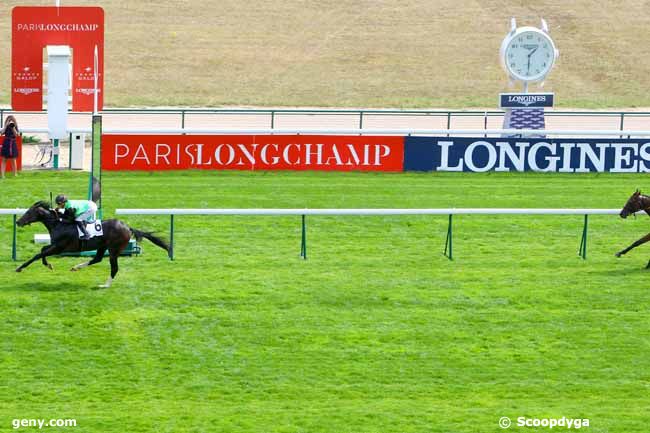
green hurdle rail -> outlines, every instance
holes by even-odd
[[[444,254],[449,260],[453,260],[453,215],[584,215],[584,222],[578,255],[585,261],[587,256],[588,215],[618,215],[619,210],[613,209],[527,209],[505,208],[474,208],[420,209],[256,209],[116,209],[116,215],[165,215],[170,217],[170,248],[168,254],[170,260],[174,260],[174,217],[184,215],[240,215],[258,215],[282,216],[293,215],[301,217],[301,244],[300,257],[307,260],[307,233],[306,222],[307,216],[331,215],[448,215],[448,226]]]

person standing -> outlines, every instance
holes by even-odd
[[[9,115],[6,120],[5,124],[1,131],[3,138],[2,148],[0,152],[1,159],[0,168],[1,177],[5,178],[5,167],[7,159],[11,161],[14,176],[17,176],[17,169],[18,147],[16,142],[19,132],[17,121],[13,115]]]

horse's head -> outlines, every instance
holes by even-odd
[[[16,223],[20,227],[30,224],[34,222],[43,222],[52,216],[52,211],[49,203],[42,201],[34,203]]]
[[[631,214],[634,214],[639,211],[644,209],[646,207],[643,201],[643,196],[638,188],[630,197],[625,204],[619,215],[621,218],[625,218]]]

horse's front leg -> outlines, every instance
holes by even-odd
[[[45,257],[57,254],[63,251],[63,247],[54,245],[50,245],[45,247],[41,251],[41,253],[37,254],[32,258],[17,268],[15,272],[21,272],[25,268],[35,261],[39,259],[44,259]]]
[[[620,251],[615,254],[616,257],[620,257],[628,252],[632,249],[637,247],[649,241],[650,241],[650,233],[636,241],[628,247]]]
[[[51,270],[53,270],[53,265],[50,264],[47,260],[46,256],[44,254],[41,259],[44,266],[45,266]],[[50,245],[46,245],[48,246],[44,246],[41,250],[41,254],[43,254],[46,250],[46,249],[50,247]]]

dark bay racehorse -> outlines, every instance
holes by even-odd
[[[116,219],[102,220],[103,235],[94,237],[86,241],[80,240],[74,220],[74,211],[69,209],[62,215],[51,207],[49,203],[42,201],[33,204],[16,223],[20,227],[36,222],[40,222],[44,224],[50,234],[51,244],[43,247],[39,253],[16,269],[16,272],[20,272],[36,260],[41,259],[44,265],[51,269],[52,265],[47,262],[46,257],[66,252],[76,252],[92,250],[97,250],[96,254],[90,261],[74,266],[71,270],[76,271],[84,267],[101,262],[107,249],[109,253],[111,269],[111,274],[106,283],[99,287],[109,287],[118,272],[118,258],[133,235],[139,241],[144,237],[156,245],[168,251],[170,246],[163,240],[147,232],[140,231],[129,227],[124,223]]]
[[[642,194],[639,190],[636,190],[628,200],[619,214],[621,218],[628,218],[626,217],[639,211],[645,211],[650,217],[650,197]],[[632,249],[649,241],[650,241],[650,233],[633,243],[628,247],[616,253],[616,257],[619,257],[625,254]],[[650,268],[650,260],[646,268]]]

